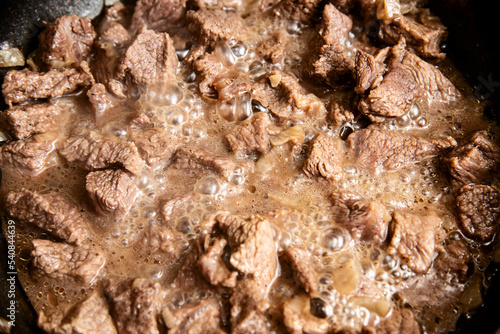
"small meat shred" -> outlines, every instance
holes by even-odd
[[[75,15],[67,15],[59,18],[53,23],[49,23],[39,37],[39,47],[37,51],[41,61],[47,69],[59,68],[68,66],[82,62],[87,60],[91,53],[96,34],[89,18],[81,18]]]
[[[14,103],[24,102],[33,99],[54,98],[75,91],[77,88],[91,85],[95,81],[86,62],[84,61],[80,63],[78,68],[70,68],[54,69],[47,72],[35,72],[25,69],[19,71],[15,70],[9,71],[6,75],[2,86],[2,90],[5,101],[10,106]]]
[[[196,171],[210,171],[215,172],[224,177],[229,177],[235,169],[241,167],[241,164],[231,158],[217,154],[206,148],[198,147],[181,147],[176,152],[174,156],[174,168],[187,170],[193,173]]]
[[[258,45],[257,49],[257,53],[262,57],[273,64],[277,64],[281,63],[284,59],[291,42],[291,37],[283,30],[279,30],[274,32],[271,37],[263,41]]]
[[[252,92],[252,97],[273,114],[282,120],[303,120],[309,117],[320,118],[326,115],[326,108],[323,102],[315,95],[306,91],[300,84],[297,78],[291,74],[286,73],[278,70],[273,70],[268,73],[264,79],[253,85]],[[271,78],[279,78],[279,82],[276,83],[275,87],[269,82]]]
[[[472,239],[484,242],[490,241],[499,229],[500,205],[500,190],[494,186],[482,185],[471,185],[464,186],[458,191],[456,199],[457,212],[459,220],[459,225],[462,232],[467,236]]]
[[[111,107],[111,99],[104,85],[100,83],[97,83],[92,85],[90,89],[86,92],[89,99],[91,106],[92,111],[94,112],[94,116],[98,119],[103,115],[106,110]]]
[[[105,292],[111,303],[111,314],[115,322],[118,333],[139,334],[159,334],[158,317],[163,299],[164,292],[158,282],[153,283],[144,278],[138,278],[131,280],[127,280],[120,282],[115,279],[110,278],[106,283]]]
[[[329,180],[336,181],[340,180],[343,175],[343,171],[345,156],[340,139],[332,138],[320,133],[311,143],[308,155],[303,167],[304,173],[309,176],[322,176]]]
[[[227,102],[250,91],[251,87],[251,83],[249,79],[241,76],[236,72],[225,67],[219,58],[213,54],[206,54],[194,61],[194,67],[197,72],[199,72],[202,78],[199,85],[200,91],[202,95],[208,98],[217,98],[222,103]]]
[[[319,275],[316,269],[313,261],[309,252],[301,248],[295,247],[288,247],[283,251],[283,255],[285,259],[289,262],[294,272],[294,275],[298,281],[303,287],[306,292],[310,294],[314,293],[319,291]]]
[[[197,263],[201,273],[208,282],[213,285],[221,285],[221,286],[234,288],[236,285],[236,281],[238,273],[237,271],[230,271],[227,267],[223,259],[225,246],[227,245],[227,241],[224,239],[214,239],[208,247],[205,252],[200,258]]]
[[[425,273],[429,268],[432,263],[435,254],[437,230],[443,220],[431,212],[421,215],[405,212],[395,211],[393,218],[392,236],[388,250],[390,252],[396,253],[406,260],[407,265],[413,270],[418,273]]]
[[[441,23],[437,23],[434,16],[433,27],[429,27],[421,23],[414,17],[410,15],[398,15],[388,22],[382,22],[378,35],[380,39],[389,44],[397,44],[401,36],[405,38],[409,48],[415,50],[419,56],[433,60],[439,60],[445,58],[445,54],[441,52],[441,45],[447,34],[446,29]]]
[[[86,190],[93,204],[95,209],[101,215],[114,214],[118,216],[126,214],[132,205],[137,191],[133,178],[126,172],[120,169],[108,169],[91,172],[86,177]]]
[[[57,237],[74,244],[81,246],[88,235],[88,227],[87,223],[80,214],[78,207],[67,200],[64,196],[55,193],[51,194],[40,194],[24,189],[16,192],[13,191],[8,193],[5,200],[9,215],[23,223],[31,224],[47,231]]]
[[[221,307],[215,298],[211,298],[202,300],[192,305],[184,306],[172,312],[168,307],[163,310],[162,315],[166,325],[169,329],[167,333],[172,334],[221,334],[226,332],[221,329],[222,322],[221,319]]]
[[[80,164],[83,169],[90,171],[97,169],[101,169],[116,166],[122,167],[135,175],[140,174],[144,166],[144,162],[141,157],[134,143],[125,141],[113,136],[105,135],[92,131],[87,134],[82,136],[77,136],[69,138],[63,145],[59,152],[68,162],[76,162]]]
[[[230,147],[233,152],[242,152],[246,154],[250,154],[256,152],[263,154],[267,153],[270,149],[270,140],[269,133],[275,133],[272,128],[273,123],[267,113],[261,112],[259,113],[255,113],[249,121],[236,126],[228,132],[225,137]]]
[[[109,308],[105,298],[97,292],[93,292],[88,298],[78,304],[65,315],[57,315],[49,319],[45,314],[43,310],[39,312],[38,322],[38,326],[46,332],[53,334],[80,333],[78,334],[117,334],[115,326],[109,312]]]
[[[48,158],[50,154],[54,149],[55,133],[50,133],[50,135],[36,135],[26,139],[14,141],[8,143],[0,146],[0,166],[19,175],[28,175],[35,176],[41,173],[48,165]]]
[[[460,186],[472,183],[480,183],[489,176],[493,175],[498,169],[500,165],[500,147],[489,138],[487,131],[477,131],[472,134],[463,142],[455,148],[443,159],[448,169],[452,183],[456,186]]]
[[[365,168],[371,172],[377,174],[387,171],[393,171],[411,164],[416,163],[443,153],[446,149],[454,147],[457,143],[451,136],[444,139],[429,139],[400,134],[399,132],[388,130],[380,130],[370,127],[353,133],[347,138],[348,148],[348,154],[351,159],[356,162],[358,166]]]
[[[387,209],[381,204],[377,202],[371,202],[364,200],[358,196],[347,192],[337,192],[332,195],[333,210],[334,221],[349,230],[352,238],[357,241],[367,241],[376,244],[382,244],[385,240],[387,236],[389,222],[393,219]]]
[[[102,250],[96,246],[92,246],[88,244],[77,246],[45,240],[35,239],[33,241],[34,249],[31,254],[34,266],[44,275],[54,279],[72,281],[86,285],[92,283],[105,263],[105,259]]]
[[[163,164],[167,164],[172,157],[179,143],[177,138],[166,131],[159,128],[145,128],[147,129],[133,130],[129,131],[129,137],[132,142],[134,142],[137,147],[140,154],[149,166],[155,168]]]
[[[8,108],[5,112],[4,117],[15,138],[19,139],[23,139],[35,134],[58,131],[59,127],[59,117],[62,111],[60,106],[48,103],[29,103],[27,104],[19,105]]]
[[[290,333],[324,334],[328,333],[330,329],[330,326],[327,319],[317,317],[312,314],[311,315],[310,300],[307,296],[300,295],[292,299],[286,300],[283,305],[283,323]]]

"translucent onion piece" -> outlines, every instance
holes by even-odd
[[[24,66],[25,64],[25,60],[24,56],[21,51],[17,48],[12,48],[10,49],[0,50],[0,67],[5,67]]]

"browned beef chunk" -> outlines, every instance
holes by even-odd
[[[417,18],[410,15],[398,15],[389,21],[382,20],[379,32],[379,38],[385,42],[391,44],[397,44],[401,36],[405,38],[409,48],[415,50],[418,55],[424,58],[437,59],[442,59],[446,56],[441,51],[440,45],[446,37],[446,29],[441,23],[437,23],[435,16],[434,18],[432,27],[427,26],[419,22]]]
[[[181,208],[193,203],[196,199],[193,193],[187,193],[182,195],[174,197],[166,201],[162,206],[161,212],[164,221],[169,222],[173,217],[175,212]]]
[[[250,91],[251,87],[251,82],[248,78],[240,76],[240,74],[236,72],[232,71],[226,71],[214,79],[213,86],[217,93],[217,97],[220,102],[224,103],[229,101]]]
[[[292,299],[286,300],[283,305],[283,323],[290,333],[306,333],[325,334],[329,332],[330,326],[327,319],[317,317],[311,313],[310,299],[304,295],[300,295]]]
[[[163,310],[162,315],[166,325],[169,329],[168,333],[171,334],[221,334],[226,332],[221,329],[222,322],[221,319],[221,307],[215,298],[210,298],[199,301],[192,305],[184,306],[172,312],[168,307]]]
[[[294,276],[302,286],[306,292],[310,294],[319,291],[319,275],[311,258],[311,254],[306,250],[296,247],[288,247],[283,251],[283,255],[285,259],[289,262],[294,272]]]
[[[484,242],[490,241],[499,229],[500,205],[500,190],[494,186],[480,185],[465,185],[458,191],[456,199],[457,212],[459,219],[459,225],[462,232],[467,236],[472,239]]]
[[[133,130],[129,131],[129,137],[136,145],[142,157],[150,167],[156,167],[162,163],[168,163],[175,151],[178,145],[178,139],[170,134],[166,131],[158,128],[147,128],[149,129]]]
[[[237,334],[259,333],[262,334],[269,334],[270,332],[268,325],[267,325],[265,316],[257,310],[250,309],[250,310],[247,309],[242,315],[239,319],[233,321],[232,329],[232,333]]]
[[[278,30],[273,33],[271,37],[261,42],[257,47],[257,54],[273,64],[277,64],[282,62],[284,60],[286,53],[291,41],[291,37],[283,30]]]
[[[40,59],[47,69],[66,67],[73,64],[78,64],[82,61],[86,61],[91,52],[96,34],[89,18],[81,18],[75,15],[69,15],[58,18],[54,23],[47,24],[45,30],[40,34],[39,39],[40,44],[38,50]]]
[[[167,33],[157,33],[151,30],[145,28],[141,28],[124,54],[116,69],[116,78],[125,81],[129,84],[136,85],[144,85],[167,81],[175,78],[178,62],[173,42]]]
[[[500,147],[493,142],[489,137],[487,131],[476,131],[469,138],[451,151],[449,155],[444,160],[448,168],[452,181],[455,186],[460,186],[472,183],[480,183],[489,176],[494,174],[500,163]]]
[[[174,167],[178,169],[182,169],[190,171],[193,173],[196,171],[212,171],[217,173],[224,177],[229,177],[236,168],[242,167],[248,170],[254,168],[247,163],[243,165],[232,159],[232,158],[216,154],[208,149],[200,147],[181,147],[176,152],[174,156]]]
[[[238,282],[237,290],[254,301],[258,301],[266,297],[277,272],[277,253],[273,238],[273,234],[270,222],[266,219],[254,216],[247,218],[233,215],[228,212],[219,212],[213,215],[214,221],[227,237],[228,243],[231,249],[231,255],[229,261],[232,266],[246,277],[242,280]]]
[[[78,208],[61,195],[57,194],[47,194],[43,195],[23,189],[17,192],[9,192],[6,197],[5,201],[7,210],[9,215],[23,223],[29,223],[47,231],[57,237],[80,246],[88,236],[88,228],[87,224],[81,216]]]
[[[342,85],[351,80],[354,67],[354,59],[345,51],[343,43],[348,33],[352,27],[352,20],[347,16],[338,11],[333,4],[327,4],[324,9],[322,22],[318,29],[317,35],[311,42],[311,53],[304,57],[304,62],[303,71],[306,76],[314,78],[322,83],[325,83],[335,88],[339,85]]]
[[[34,249],[31,254],[33,258],[33,264],[41,274],[57,280],[64,280],[73,281],[82,284],[90,284],[97,276],[104,265],[105,259],[102,251],[99,247],[88,244],[77,246],[45,240],[35,239],[33,241]]]
[[[445,279],[436,276],[431,273],[424,279],[418,279],[414,281],[406,288],[402,288],[396,292],[395,297],[399,300],[401,304],[409,306],[416,310],[422,310],[419,314],[419,320],[427,325],[425,331],[439,332],[442,327],[454,328],[460,314],[454,311],[457,304],[460,304],[460,298],[465,287],[461,284],[457,284],[455,279],[448,277]],[[393,333],[399,333],[400,328],[396,327],[397,332]]]
[[[307,159],[304,163],[303,168],[304,173],[309,176],[321,176],[333,181],[337,181],[343,176],[344,158],[345,160],[341,139],[332,138],[322,134],[320,134],[311,142]]]
[[[203,78],[199,85],[199,88],[202,95],[209,98],[216,98],[221,102],[226,102],[249,91],[251,88],[251,83],[248,78],[241,77],[239,74],[224,67],[221,61],[214,54],[206,54],[194,62],[194,67],[200,74]]]
[[[225,72],[224,66],[220,60],[214,55],[210,54],[206,54],[194,62],[194,67],[200,74],[203,78],[199,85],[199,89],[202,95],[209,98],[217,98],[217,92],[213,86],[215,80],[221,73]]]
[[[357,241],[368,241],[376,244],[380,244],[384,242],[387,236],[389,222],[393,219],[390,214],[382,204],[375,202],[371,202],[364,200],[356,195],[346,192],[335,192],[332,196],[334,221],[340,224],[350,231],[352,238]]]
[[[242,152],[248,154],[255,152],[258,152],[263,154],[268,152],[270,148],[270,141],[269,134],[275,134],[271,128],[273,123],[270,119],[268,113],[260,112],[254,114],[250,120],[231,129],[225,137],[230,147],[233,152]]]
[[[455,87],[437,68],[410,52],[405,50],[405,42],[402,38],[399,43],[387,51],[382,52],[373,59],[367,54],[357,58],[358,91],[365,90],[370,87],[359,103],[359,110],[374,122],[383,122],[388,117],[398,117],[406,114],[413,105],[423,94],[427,94],[429,98],[437,101],[446,102],[452,101],[460,97],[460,93]],[[381,79],[383,64],[372,64],[376,62],[385,62],[388,68],[385,74]]]
[[[11,142],[0,147],[0,166],[10,170],[14,173],[22,175],[37,175],[43,171],[47,165],[47,159],[50,153],[53,151],[55,138],[41,137],[47,134],[41,134],[25,139]],[[52,132],[50,137],[53,137]]]
[[[273,9],[274,15],[278,17],[293,21],[297,21],[304,24],[309,24],[312,19],[320,15],[320,10],[319,5],[322,0],[283,0],[276,5]]]
[[[358,78],[358,82],[359,90],[367,88],[371,88],[361,100],[359,104],[359,110],[373,122],[382,122],[386,120],[386,117],[398,117],[406,114],[416,101],[422,96],[423,92],[420,88],[416,78],[413,76],[411,71],[398,60],[393,60],[388,63],[386,75],[381,78],[381,69],[385,65],[378,63],[368,65],[367,62],[373,63],[373,59],[369,56],[365,58],[357,58],[360,62],[356,64],[359,67],[371,66],[370,73],[362,73]],[[357,69],[359,75],[362,69]],[[363,76],[369,74],[368,78]]]
[[[117,22],[112,22],[106,30],[100,35],[96,41],[97,52],[94,68],[95,77],[98,82],[104,84],[109,91],[119,97],[125,97],[123,84],[115,79],[115,72],[124,46],[128,45],[131,39],[131,37],[123,25]]]
[[[118,22],[113,22],[103,33],[99,35],[98,39],[96,44],[100,47],[106,49],[108,53],[113,53],[113,49],[109,48],[111,46],[115,48],[121,48],[127,45],[131,41],[131,37],[130,35],[123,25]]]
[[[121,282],[117,282],[111,279],[107,283],[105,291],[111,302],[111,314],[115,322],[118,333],[139,334],[159,334],[158,319],[158,314],[162,305],[163,297],[164,293],[159,283],[153,283],[144,278],[138,278],[133,280],[126,280]]]
[[[451,136],[444,139],[428,139],[403,135],[397,132],[388,130],[378,130],[374,128],[365,128],[350,134],[347,140],[349,148],[349,155],[359,166],[377,174],[384,171],[389,171],[398,169],[413,163],[417,163],[426,159],[440,154],[445,150],[455,146],[456,142]]]
[[[98,118],[104,114],[105,110],[111,106],[111,99],[104,85],[100,83],[92,84],[92,87],[87,91],[87,95],[91,104],[91,108],[94,113],[95,117]]]
[[[253,86],[252,91],[252,97],[276,116],[283,120],[302,120],[308,117],[322,117],[326,115],[326,109],[324,103],[312,93],[308,93],[300,84],[294,76],[277,70],[273,70],[264,78]]]
[[[332,4],[329,4],[324,7],[322,21],[319,27],[319,40],[324,44],[328,44],[343,43],[347,37],[349,32],[351,29],[353,24],[351,18],[341,12]]]
[[[130,26],[130,30],[134,32],[143,27],[157,31],[168,31],[168,29],[175,25],[184,17],[185,14],[186,0],[141,0],[136,3]]]
[[[62,111],[59,106],[47,103],[28,103],[30,104],[19,105],[8,108],[4,113],[6,121],[14,137],[18,139],[23,139],[34,134],[57,131],[59,127],[59,117]]]
[[[329,106],[328,111],[328,118],[331,120],[334,125],[339,126],[347,122],[354,120],[355,117],[353,112],[350,109],[350,108],[336,101],[332,101]]]
[[[389,252],[396,253],[406,260],[407,265],[413,270],[418,273],[425,273],[432,263],[435,253],[437,229],[439,228],[442,221],[439,217],[434,214],[429,212],[424,215],[419,215],[411,213],[396,211],[393,217],[392,236],[389,248]]]
[[[154,226],[149,226],[144,233],[142,238],[142,242],[148,251],[153,252],[160,251],[164,253],[174,255],[178,255],[179,250],[176,245],[175,233],[171,230],[164,227]]]
[[[126,172],[120,169],[107,169],[91,172],[86,177],[86,190],[94,205],[95,210],[102,215],[110,214],[123,215],[127,213],[133,203],[136,193],[136,187],[133,178]]]
[[[100,134],[96,132],[90,132],[83,136],[70,137],[58,152],[69,162],[76,162],[80,164],[82,168],[89,171],[106,168],[118,165],[136,175],[140,174],[144,166],[144,162],[141,158],[136,146],[133,143],[118,139],[117,137]]]
[[[469,264],[472,259],[471,253],[464,242],[460,240],[456,240],[450,239],[445,245],[441,245],[438,247],[439,253],[434,261],[433,266],[440,276],[452,275],[458,277],[462,282],[466,277],[469,270]]]
[[[102,18],[99,21],[97,28],[98,34],[101,35],[109,29],[113,25],[116,23],[125,24],[129,22],[130,16],[129,7],[124,5],[122,2],[116,2],[112,5],[107,7],[103,10],[104,14]]]
[[[45,315],[42,309],[39,314],[38,326],[46,332],[53,334],[69,333],[90,334],[117,334],[113,321],[109,313],[109,308],[105,298],[97,292],[93,292],[89,297],[75,306],[65,315],[57,315],[49,320]]]
[[[382,50],[374,56],[359,49],[357,50],[355,62],[355,69],[356,83],[355,92],[358,94],[362,94],[368,90],[379,86],[383,79],[383,75],[386,71],[386,67],[383,61],[389,51],[387,48]]]
[[[396,310],[392,313],[390,317],[381,322],[377,327],[375,332],[378,334],[397,334],[401,333],[416,334],[420,334],[421,332],[419,325],[415,318],[414,312],[407,308],[403,308],[400,310]]]
[[[47,72],[35,72],[25,69],[19,71],[15,70],[11,70],[6,75],[2,87],[3,95],[7,104],[23,102],[35,98],[47,98],[60,96],[74,91],[81,86],[87,86],[93,83],[94,79],[86,62],[81,62],[79,68],[72,68],[54,69]]]
[[[224,261],[223,258],[225,254],[225,248],[228,242],[224,239],[213,239],[207,247],[204,254],[199,259],[197,264],[203,277],[212,285],[218,285],[235,288],[238,272],[229,270]]]
[[[130,127],[134,130],[142,129],[143,130],[154,127],[154,123],[149,114],[150,113],[142,112],[139,114],[134,118],[130,121]]]
[[[189,31],[198,39],[198,43],[206,47],[215,48],[218,43],[227,42],[231,40],[243,42],[248,41],[248,32],[241,17],[234,13],[222,10],[211,10],[202,8],[197,11],[188,11],[186,18]]]

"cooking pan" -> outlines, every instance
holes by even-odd
[[[472,85],[476,98],[486,104],[485,115],[496,123],[500,118],[500,63],[497,58],[498,31],[497,14],[485,0],[429,0],[429,6],[448,28],[449,36],[444,47],[448,57],[461,71]],[[6,46],[19,48],[26,56],[38,46],[36,37],[43,29],[43,21],[52,21],[61,15],[73,14],[98,19],[103,7],[103,0],[28,0],[24,1],[14,0],[1,0],[2,4],[0,11],[0,49]],[[492,263],[486,270],[484,303],[472,316],[463,316],[459,319],[455,333],[460,334],[476,333],[493,334],[500,334],[500,264]],[[16,306],[15,327],[11,327],[11,333],[29,334],[42,332],[36,325],[36,314],[20,284],[16,280]],[[9,300],[7,293],[9,288],[7,258],[7,240],[3,233],[8,221],[1,211],[3,232],[0,232],[0,291],[0,316],[6,319]],[[0,84],[3,78],[8,69],[0,69]],[[1,98],[0,109],[4,110],[6,106]],[[134,0],[121,1],[131,6]]]

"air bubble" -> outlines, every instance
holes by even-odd
[[[178,125],[182,124],[186,122],[188,117],[185,111],[178,107],[172,107],[166,110],[166,115],[168,120],[170,124],[177,125]]]
[[[422,127],[426,127],[428,124],[427,119],[424,117],[420,117],[416,122],[417,126]]]
[[[388,270],[390,270],[394,269],[397,265],[398,263],[396,259],[391,255],[386,255],[382,261],[383,266]]]
[[[212,177],[208,177],[199,181],[197,189],[203,194],[208,195],[214,195],[219,191],[220,187],[216,178]]]
[[[416,119],[420,116],[420,112],[419,108],[415,105],[413,105],[410,109],[408,113],[408,116],[412,119]]]
[[[323,243],[324,247],[328,249],[333,251],[337,251],[341,250],[344,246],[345,242],[345,234],[341,229],[337,228],[333,228],[329,230],[328,230],[325,236],[324,235]]]
[[[286,29],[289,34],[295,34],[299,32],[300,32],[300,27],[299,23],[295,21],[291,21],[288,25]]]
[[[247,48],[243,43],[239,42],[238,42],[231,48],[232,52],[235,56],[240,58],[245,56],[247,52]]]

